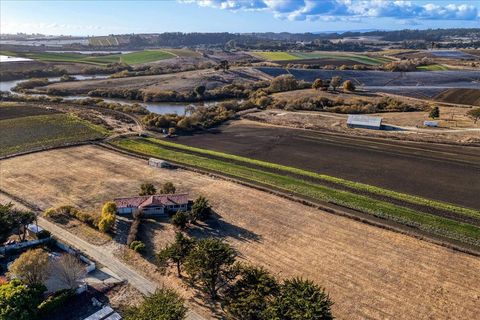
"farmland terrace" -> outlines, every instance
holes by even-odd
[[[318,78],[325,79],[329,79],[335,76],[339,76],[344,80],[351,80],[358,86],[377,92],[386,92],[395,93],[417,97],[418,95],[432,97],[449,88],[463,88],[480,89],[480,71],[439,71],[397,72],[373,71],[351,70],[319,70],[287,69],[271,67],[259,67],[257,69],[273,77],[285,74],[291,74],[298,79],[311,82]]]
[[[386,141],[377,139],[355,138],[297,129],[260,125],[248,122],[236,122],[205,133],[188,136],[178,136],[173,141],[191,146],[210,149],[299,168],[398,191],[453,203],[474,208],[480,208],[478,193],[480,189],[480,152],[478,148],[469,147]]]

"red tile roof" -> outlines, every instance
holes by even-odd
[[[188,194],[167,194],[147,196],[140,196],[124,198],[119,198],[113,199],[118,208],[133,207],[137,207],[141,208],[152,205],[161,206],[165,206],[183,204],[188,204]]]

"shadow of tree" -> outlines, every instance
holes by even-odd
[[[161,232],[164,228],[162,223],[168,223],[168,218],[164,218],[154,219],[148,218],[150,219],[142,219],[142,222],[140,224],[137,236],[137,240],[143,241],[146,247],[145,254],[142,256],[150,262],[154,262],[156,249],[154,240],[156,233]]]
[[[198,222],[187,229],[187,233],[191,236],[197,238],[215,237],[220,238],[231,238],[239,240],[248,242],[253,241],[257,242],[261,240],[261,236],[251,231],[239,226],[234,225],[229,222],[224,220],[219,214],[213,211],[211,217],[205,221],[201,222]]]
[[[117,216],[115,224],[115,236],[114,238],[117,243],[122,244],[126,244],[128,235],[132,222],[133,221],[129,218]]]

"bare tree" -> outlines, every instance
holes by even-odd
[[[85,276],[86,272],[85,268],[78,260],[78,258],[70,254],[63,254],[52,266],[52,273],[58,277],[59,281],[67,286],[71,289],[75,289],[79,284],[81,279]]]

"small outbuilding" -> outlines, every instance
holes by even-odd
[[[429,127],[438,127],[438,121],[424,121],[424,126]]]
[[[164,168],[170,168],[174,167],[170,163],[166,161],[161,159],[151,158],[148,161],[149,165],[153,167]]]
[[[353,128],[361,128],[377,130],[381,130],[382,126],[382,118],[380,117],[374,117],[362,115],[348,115],[347,124],[348,127]]]

